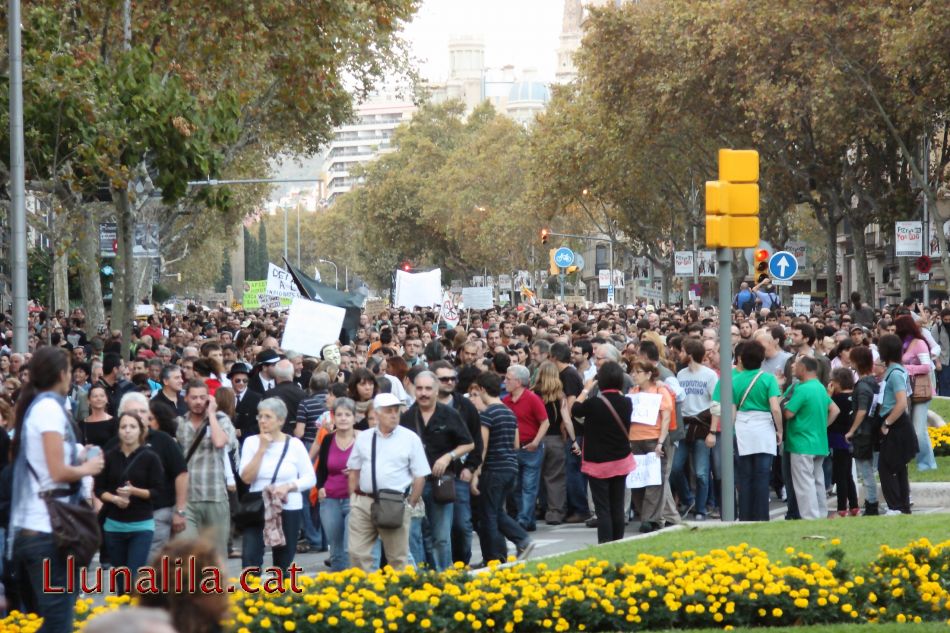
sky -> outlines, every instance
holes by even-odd
[[[520,71],[527,68],[535,69],[540,80],[550,82],[554,80],[558,39],[560,34],[563,4],[562,0],[424,0],[421,9],[406,29],[406,37],[420,61],[420,70],[423,77],[432,81],[439,81],[446,78],[448,71],[448,43],[451,35],[480,35],[485,38],[485,64],[492,69],[512,64]]]

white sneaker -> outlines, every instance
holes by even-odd
[[[898,516],[902,514],[900,511],[896,510],[889,509],[884,515],[885,516]]]

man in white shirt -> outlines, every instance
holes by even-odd
[[[373,407],[377,415],[377,427],[358,435],[347,463],[349,471],[350,509],[348,529],[348,545],[351,564],[368,572],[375,571],[376,557],[373,550],[377,539],[382,541],[388,563],[396,570],[402,570],[408,563],[410,508],[420,504],[426,477],[432,473],[421,440],[416,433],[399,425],[401,401],[393,394],[381,393],[374,398]],[[408,491],[408,503],[404,508],[403,521],[401,527],[389,529],[376,527],[371,517],[374,492],[380,490]],[[373,473],[373,448],[375,440],[375,483]]]

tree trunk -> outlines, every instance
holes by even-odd
[[[672,267],[664,267],[661,269],[662,273],[662,297],[667,305],[671,305]]]
[[[131,339],[131,322],[133,314],[132,309],[134,305],[136,284],[134,250],[134,222],[127,188],[112,191],[115,203],[118,250],[115,260],[115,276],[112,306],[112,330],[120,330],[123,349],[123,357],[127,358],[127,352]]]
[[[819,269],[817,265],[812,265],[810,268],[810,279],[811,287],[810,291],[813,296],[818,293]]]
[[[68,251],[63,247],[61,254],[57,248],[54,248],[52,255],[52,272],[53,298],[53,308],[54,312],[60,310],[68,313],[69,309],[68,266]]]
[[[827,304],[830,308],[838,304],[838,288],[836,276],[837,272],[837,228],[841,218],[831,210],[828,215],[829,223],[827,239],[827,247],[828,251],[827,258],[827,273],[826,294]]]
[[[865,230],[867,224],[859,218],[851,218],[854,259],[856,272],[857,290],[863,298],[873,298],[868,262]]]
[[[943,230],[944,221],[937,212],[937,206],[934,197],[931,196],[932,192],[929,188],[924,192],[928,197],[929,206],[931,217],[931,224],[934,228],[934,231],[937,238],[940,251],[940,262],[942,270],[946,283],[950,284],[950,253],[948,253],[948,241]]]
[[[898,299],[898,303],[905,298],[910,297],[912,293],[910,263],[909,258],[905,257],[898,257],[900,280],[900,287],[902,294]]]
[[[79,279],[83,306],[86,316],[86,322],[87,332],[91,334],[98,332],[100,327],[105,325],[105,314],[97,253],[99,252],[97,216],[93,210],[87,207],[81,210],[80,214],[82,218],[79,231],[77,255],[79,262]]]

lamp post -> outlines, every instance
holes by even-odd
[[[335,289],[338,289],[338,269],[337,265],[333,262],[329,260],[323,259],[318,260],[320,263],[329,264],[334,267],[335,275]]]

